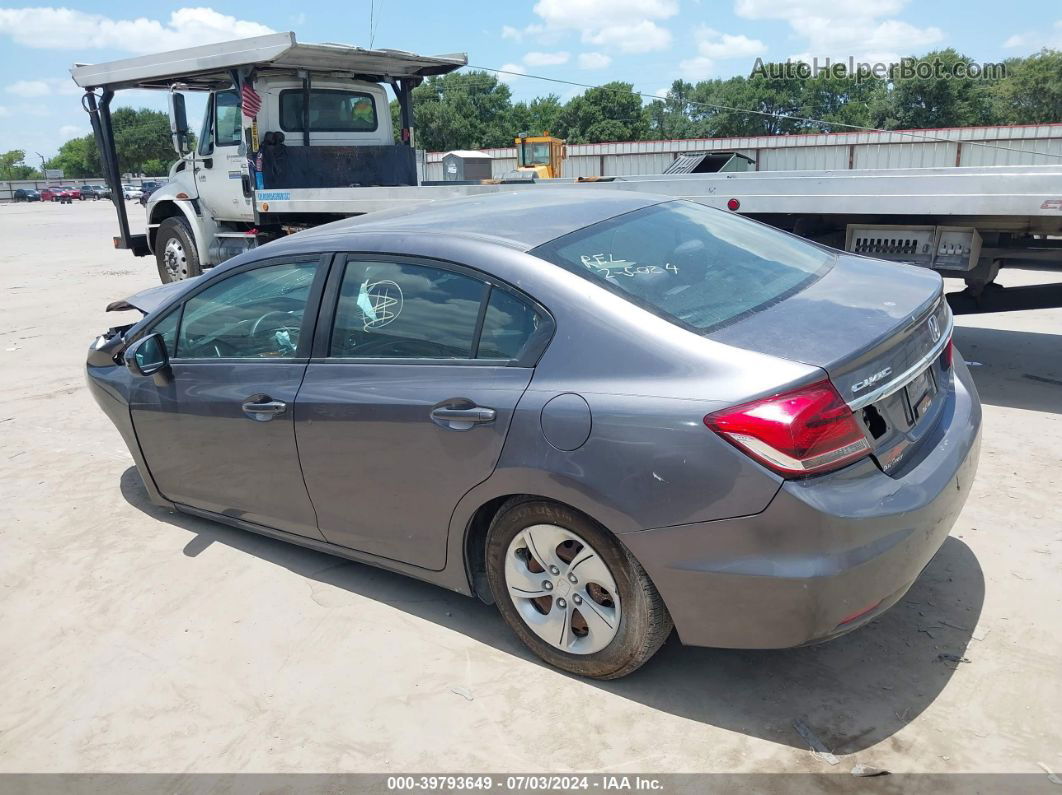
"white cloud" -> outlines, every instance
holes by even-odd
[[[22,80],[11,84],[6,87],[7,92],[23,97],[37,97],[47,95],[51,93],[51,89],[47,82],[40,80]]]
[[[585,52],[578,55],[578,65],[580,69],[591,70],[606,68],[611,64],[612,58],[605,54],[598,52]]]
[[[533,51],[525,54],[522,61],[528,66],[545,66],[566,64],[569,60],[570,56],[568,52],[541,52]]]
[[[520,29],[509,26],[502,27],[502,37],[521,41],[527,36],[541,43],[555,43],[571,33],[578,33],[583,43],[613,47],[622,52],[637,53],[667,48],[671,41],[671,32],[657,23],[678,14],[678,0],[539,0],[532,9],[542,21]]]
[[[696,56],[691,58],[682,60],[679,65],[679,70],[681,77],[690,82],[695,82],[707,79],[713,76],[715,72],[715,62],[710,58],[703,56]]]
[[[6,86],[6,91],[15,95],[28,98],[40,97],[54,94],[67,95],[73,95],[80,94],[82,90],[70,80],[59,78],[49,78],[33,80],[21,80]]]
[[[534,12],[544,20],[546,24],[554,27],[583,30],[601,27],[605,24],[627,24],[645,19],[667,19],[678,13],[678,4],[676,0],[539,0],[534,7]]]
[[[499,81],[503,83],[510,84],[519,79],[522,75],[526,74],[525,68],[521,64],[507,63],[501,66],[499,71],[496,75]]]
[[[667,48],[671,42],[671,32],[649,20],[643,20],[635,23],[608,25],[595,30],[584,31],[581,38],[584,42],[599,46],[614,47],[625,53],[643,53]]]
[[[776,0],[735,0],[735,14],[750,19],[799,19],[818,15],[826,11],[836,19],[876,17],[896,15],[907,4],[908,0],[834,0],[826,6],[819,0],[787,0],[783,3]]]
[[[695,32],[699,55],[711,59],[723,60],[733,58],[751,57],[763,54],[767,50],[766,46],[762,41],[745,36],[722,33],[709,27],[701,26]]]
[[[83,136],[91,132],[91,128],[86,128],[76,125],[64,125],[59,128],[59,135],[64,142],[70,139]]]
[[[11,111],[5,106],[0,106],[0,118],[6,117],[11,115]]]
[[[171,13],[166,23],[144,17],[133,19],[113,19],[103,15],[56,7],[0,9],[0,34],[8,36],[16,43],[27,47],[49,49],[73,49],[104,48],[139,53],[174,49],[267,34],[274,31],[267,26],[220,13],[210,8],[181,8]]]
[[[1042,32],[1027,32],[1013,35],[1007,38],[1003,44],[1004,48],[1019,48],[1029,51],[1037,51],[1042,48],[1062,49],[1062,18],[1054,23],[1052,31],[1048,33]]]
[[[782,3],[772,0],[736,0],[735,11],[738,15],[752,20],[775,19],[787,21],[795,34],[806,40],[808,50],[793,59],[809,61],[817,56],[821,64],[826,57],[836,60],[850,57],[869,62],[893,62],[943,40],[945,34],[937,27],[920,28],[892,17],[907,5],[907,0],[835,0],[827,5],[815,0],[792,0]]]

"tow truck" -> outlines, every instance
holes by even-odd
[[[472,183],[432,183],[421,179],[423,153],[416,150],[412,90],[428,76],[446,74],[467,65],[466,54],[423,56],[403,51],[330,44],[304,44],[287,32],[71,68],[74,82],[86,90],[82,102],[90,117],[120,226],[113,244],[138,256],[154,255],[162,282],[184,279],[277,237],[345,217],[453,197],[535,189],[541,185],[577,190],[636,190],[683,198],[755,218],[821,242],[876,257],[919,264],[967,280],[967,299],[999,309],[1062,305],[1062,294],[1057,287],[1024,292],[1013,307],[999,294],[1009,290],[986,290],[1004,264],[1062,267],[1062,165],[823,171],[730,171],[615,177],[541,179],[535,172]],[[148,88],[168,93],[172,142],[179,157],[169,170],[169,181],[146,200],[146,233],[132,233],[122,196],[110,106],[117,91]],[[187,118],[184,92],[206,92],[206,111],[194,143]],[[400,131],[394,135],[385,86],[390,86],[399,104]]]

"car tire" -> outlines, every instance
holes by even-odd
[[[170,283],[200,275],[202,271],[194,238],[190,227],[183,217],[171,217],[163,220],[160,225],[155,240],[155,253],[159,275],[162,283]]]
[[[664,602],[644,569],[618,539],[600,525],[574,509],[551,501],[531,499],[507,503],[495,516],[488,531],[485,552],[487,580],[501,616],[520,640],[544,661],[567,672],[596,679],[614,679],[632,673],[652,657],[670,634],[673,624]]]

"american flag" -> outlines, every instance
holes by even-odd
[[[244,83],[242,90],[242,110],[244,115],[251,118],[256,117],[261,108],[261,99],[250,83]]]

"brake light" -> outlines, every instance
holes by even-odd
[[[706,426],[734,445],[773,470],[785,476],[815,474],[839,468],[868,454],[870,446],[854,414],[827,379],[814,384],[710,414],[703,418]]]
[[[953,340],[950,336],[940,358],[942,369],[947,370],[952,366],[953,360]]]

